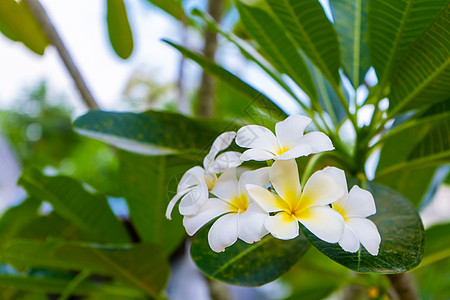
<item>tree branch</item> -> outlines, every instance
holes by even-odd
[[[207,74],[203,70],[201,84],[199,92],[199,117],[209,118],[213,115],[215,106],[214,99],[214,94],[215,88],[214,83],[214,79]],[[205,42],[203,50],[205,57],[213,61],[214,61],[217,48],[217,37],[216,33],[206,28],[205,35]],[[223,4],[223,0],[208,0],[208,11],[210,15],[214,18],[217,23],[220,23],[222,12]]]
[[[93,96],[87,86],[63,42],[55,28],[52,23],[46,12],[39,1],[40,0],[24,0],[30,9],[39,24],[42,28],[51,44],[56,48],[60,56],[73,79],[81,95],[84,102],[89,109],[99,109],[99,107]]]
[[[416,291],[412,281],[409,275],[404,273],[401,273],[397,274],[388,274],[387,276],[390,281],[392,286],[395,290],[398,295],[400,300],[417,300],[419,299]]]

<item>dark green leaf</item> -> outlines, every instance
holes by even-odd
[[[198,153],[200,150],[204,151],[208,149],[217,136],[221,133],[228,130],[236,130],[236,126],[232,123],[214,120],[214,122],[197,120],[183,116],[179,114],[159,112],[153,111],[139,114],[133,113],[121,113],[97,111],[91,111],[77,119],[74,123],[75,130],[81,134],[107,143],[128,151],[146,155],[160,155],[190,152]]]
[[[368,39],[368,0],[331,0],[330,3],[333,14],[334,22],[334,26],[338,34],[338,38],[340,46],[344,70],[353,85],[355,89],[363,83],[365,75],[370,66],[369,60]]]
[[[340,79],[338,71],[341,63],[339,45],[336,33],[318,0],[304,0],[300,1],[294,0],[267,0],[267,2],[281,23],[297,44],[309,58],[321,71],[334,87],[340,84]]]
[[[290,38],[286,35],[285,31],[269,13],[260,8],[246,5],[240,2],[236,2],[242,22],[250,35],[259,45],[266,59],[272,62],[275,68],[281,73],[289,75],[305,92],[311,99],[317,99],[317,92],[314,86],[311,76],[307,67],[298,50]]]
[[[207,72],[212,76],[221,81],[229,87],[234,89],[241,94],[246,97],[248,105],[253,105],[259,108],[270,117],[278,120],[282,120],[287,116],[285,112],[278,107],[275,103],[264,95],[249,85],[233,74],[204,56],[194,52],[172,42],[165,40],[166,44],[167,43],[179,51],[186,57],[196,62]]]
[[[23,172],[19,182],[27,191],[31,195],[35,197],[49,202],[57,213],[75,224],[87,233],[101,241],[110,242],[129,242],[129,237],[127,231],[111,210],[105,197],[91,194],[84,190],[80,183],[70,178],[62,176],[54,177],[49,177],[45,176],[35,169],[30,169]]]
[[[28,198],[22,203],[16,207],[12,207],[5,211],[1,217],[0,222],[0,245],[2,245],[9,239],[13,237],[23,228],[34,219],[41,204],[41,201],[34,198]]]
[[[310,242],[326,255],[337,262],[357,272],[392,273],[397,273],[404,272],[413,268],[419,264],[422,259],[424,243],[424,230],[420,217],[415,209],[409,201],[399,194],[383,186],[372,183],[367,183],[367,189],[373,194],[378,212],[374,216],[368,217],[376,224],[381,237],[381,241],[380,250],[377,256],[370,255],[362,246],[358,252],[354,253],[346,252],[336,243],[327,243],[319,239],[311,233],[302,225],[300,227]]]
[[[176,192],[178,181],[184,173],[184,172],[195,164],[192,159],[187,159],[177,156],[160,156],[150,157],[142,156],[126,152],[120,152],[120,173],[121,177],[120,181],[123,189],[123,196],[127,201],[129,207],[131,220],[137,231],[142,241],[159,245],[169,254],[178,246],[185,235],[181,222],[181,218],[179,214],[174,213],[171,222],[165,218],[165,212],[170,199]]]
[[[128,19],[127,14],[126,8],[123,0],[107,0],[107,17],[108,31],[111,44],[117,55],[124,59],[128,58],[131,54],[133,50],[133,40],[132,33]]]
[[[5,0],[0,0],[0,31],[9,38],[15,41],[20,41],[31,50],[39,55],[43,55],[47,45],[49,44],[47,37],[29,9],[25,1]]]
[[[239,240],[233,245],[229,247],[223,253],[215,253],[210,247],[208,243],[208,236],[209,226],[204,228],[195,236],[192,244],[191,253],[192,258],[196,264],[204,273],[210,277],[232,284],[244,286],[258,286],[274,280],[290,269],[303,255],[309,247],[309,243],[302,237],[287,241],[276,239],[271,236],[267,236],[257,243],[249,244]]]
[[[408,0],[400,1],[379,0],[375,1],[369,1],[369,45],[371,64],[375,69],[377,74],[378,80],[383,87],[389,82],[392,73],[395,67],[404,56],[408,47],[429,25],[447,4],[447,0]],[[441,46],[433,44],[433,50],[421,43],[421,49],[428,49],[433,52]],[[398,89],[397,85],[393,84],[391,89]],[[410,77],[412,73],[408,73],[403,75]],[[428,51],[419,50],[424,54]],[[427,43],[434,43],[431,39]],[[416,69],[417,65],[411,68]],[[397,76],[393,76],[394,80]]]
[[[449,98],[450,90],[450,21],[449,17],[450,11],[450,7],[448,1],[444,1],[444,7],[431,25],[408,49],[404,54],[393,74],[391,92],[389,96],[389,110],[391,115],[395,115],[402,112],[423,107],[426,107]]]

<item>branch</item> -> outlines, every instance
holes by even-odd
[[[390,281],[392,286],[395,290],[398,295],[400,300],[417,300],[419,299],[417,295],[417,293],[413,285],[413,283],[409,275],[404,273],[401,273],[397,274],[388,274],[387,276]]]
[[[214,79],[204,72],[203,70],[201,84],[199,92],[199,117],[209,118],[213,116],[215,103],[214,102]],[[207,59],[214,61],[215,55],[217,48],[217,37],[216,33],[206,28],[205,37],[205,41],[203,53]],[[210,15],[214,18],[217,23],[220,23],[222,12],[223,0],[208,0],[208,11]]]
[[[89,109],[99,109],[99,107],[93,96],[87,86],[73,60],[51,21],[48,16],[46,12],[38,0],[24,0],[30,9],[39,24],[42,28],[51,44],[56,48],[60,56],[73,79],[81,95],[84,102]]]

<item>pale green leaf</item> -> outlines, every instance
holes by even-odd
[[[118,56],[124,59],[128,58],[131,54],[133,50],[133,40],[132,33],[128,19],[127,14],[126,8],[123,0],[107,0],[107,16],[106,16],[108,27],[109,38],[112,46]]]

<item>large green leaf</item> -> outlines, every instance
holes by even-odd
[[[321,240],[311,233],[301,224],[301,228],[308,240],[322,252],[329,257],[339,263],[357,272],[394,273],[404,272],[413,268],[421,262],[424,248],[424,230],[420,217],[415,209],[407,199],[390,189],[380,185],[372,183],[367,183],[367,188],[373,195],[376,203],[377,213],[369,218],[376,224],[381,237],[380,251],[377,256],[370,255],[362,246],[358,252],[354,253],[346,252],[336,243],[327,243]]]
[[[210,247],[208,243],[208,233],[210,226],[201,229],[194,238],[191,249],[191,254],[192,258],[196,264],[207,276],[232,284],[244,286],[258,286],[274,280],[290,269],[308,249],[309,243],[302,237],[287,241],[276,239],[271,236],[267,236],[257,243],[251,244],[247,244],[240,240],[230,247],[226,248],[225,252],[219,253],[214,252]]]
[[[370,66],[369,60],[368,37],[368,4],[369,0],[331,0],[330,3],[333,14],[334,22],[334,26],[338,34],[338,38],[340,46],[343,66],[345,72],[352,83],[355,89],[363,83],[365,75]]]
[[[302,50],[309,58],[321,71],[333,86],[339,86],[340,80],[338,71],[341,63],[339,45],[337,35],[331,23],[326,16],[322,7],[317,0],[304,0],[300,1],[294,0],[266,0],[272,11],[278,18],[280,22]],[[270,36],[275,40],[276,37]],[[261,22],[265,22],[264,18]]]
[[[25,1],[5,0],[0,0],[0,32],[12,40],[21,42],[31,50],[39,55],[43,55],[46,48],[49,42],[45,34],[28,7]]]
[[[107,246],[91,244],[84,244],[60,241],[38,242],[23,240],[17,240],[10,243],[4,250],[1,256],[3,260],[16,266],[49,268],[54,269],[85,270],[89,270],[96,274],[111,276],[134,286],[157,298],[159,293],[164,287],[168,279],[169,273],[169,264],[164,253],[159,247],[144,243],[136,245],[118,246]]]
[[[264,54],[266,59],[270,61],[279,72],[289,75],[305,92],[311,99],[317,99],[317,93],[309,71],[297,48],[290,38],[287,36],[285,31],[269,13],[260,8],[246,5],[237,1],[237,6],[243,24],[250,35],[260,46],[260,51]]]
[[[34,198],[27,198],[24,202],[17,206],[10,208],[2,214],[0,221],[0,248],[4,246],[4,242],[14,237],[21,229],[25,227],[36,217],[38,209],[41,205],[41,201]]]
[[[450,93],[450,20],[448,16],[450,13],[450,8],[447,1],[445,1],[445,7],[436,18],[432,24],[426,30],[408,49],[405,53],[394,72],[392,83],[391,92],[389,96],[389,108],[391,116],[402,112],[432,105],[448,98]]]
[[[185,235],[181,222],[180,214],[174,213],[171,222],[165,218],[165,211],[170,197],[176,194],[177,184],[183,173],[195,163],[192,159],[188,159],[177,156],[158,156],[152,157],[142,156],[126,152],[120,152],[120,180],[123,191],[123,196],[127,201],[129,207],[131,220],[142,241],[159,245],[169,254],[178,246]]]
[[[270,117],[279,120],[283,119],[288,115],[282,110],[271,100],[248,84],[243,81],[238,77],[204,56],[190,50],[175,43],[166,40],[164,41],[179,51],[186,57],[196,62],[207,72],[212,76],[221,81],[229,87],[234,89],[242,95],[246,97],[248,105],[254,106],[260,109]]]
[[[129,237],[125,228],[116,216],[112,212],[105,197],[103,196],[90,194],[76,181],[70,178],[62,176],[52,177],[48,177],[34,169],[29,169],[24,171],[18,183],[23,186],[29,194],[41,199],[49,202],[57,213],[75,224],[81,229],[95,238],[100,241],[111,242],[129,242]]]
[[[371,0],[369,3],[369,46],[371,65],[375,68],[380,85],[385,86],[389,81],[395,67],[404,56],[408,47],[429,25],[447,4],[447,0],[403,0],[399,1],[379,0]],[[397,88],[396,84],[392,84],[393,88]],[[428,49],[424,44],[422,49]],[[411,76],[411,73],[407,73],[406,76]],[[431,39],[428,43],[434,43]]]
[[[131,54],[133,50],[133,40],[132,33],[128,19],[127,14],[126,8],[123,0],[107,0],[107,17],[108,31],[111,44],[117,55],[124,59],[128,58]]]
[[[178,114],[153,111],[139,114],[133,113],[123,113],[96,111],[91,111],[74,121],[74,126],[76,131],[81,134],[107,143],[128,151],[146,155],[157,155],[172,154],[184,152],[193,152],[198,153],[198,151],[208,149],[216,137],[221,133],[228,130],[235,130],[233,123],[203,121],[193,119]]]

